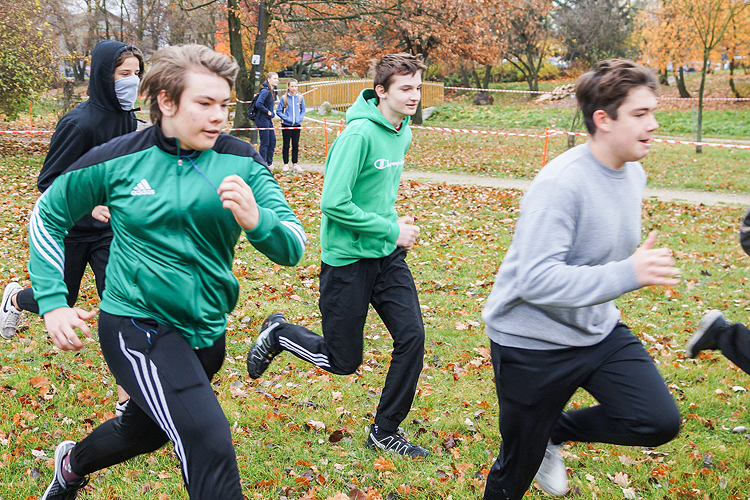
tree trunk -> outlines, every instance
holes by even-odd
[[[466,88],[470,87],[469,75],[467,69],[461,66],[460,71],[461,78],[462,84],[462,86]]]
[[[144,13],[144,6],[143,4],[144,0],[137,0],[136,4],[136,8],[137,14],[136,13],[137,25],[137,35],[136,39],[137,47],[143,49],[143,42],[145,26]]]
[[[684,70],[682,66],[680,66],[679,71],[674,72],[675,74],[677,87],[681,98],[691,98],[690,94],[687,90],[685,84],[684,74]]]
[[[491,78],[491,74],[493,66],[492,64],[488,64],[486,65],[485,66],[485,72],[483,78],[483,82],[482,88],[488,89],[489,87],[490,82]]]
[[[411,122],[415,125],[421,125],[423,124],[422,115],[422,102],[420,98],[420,101],[417,106],[417,109],[414,115],[411,120]]]
[[[248,104],[240,101],[251,101],[253,97],[254,84],[248,76],[243,50],[241,36],[241,23],[238,16],[239,12],[238,4],[238,0],[227,0],[228,9],[227,11],[230,52],[237,62],[239,69],[235,84],[236,90],[237,103],[235,107],[235,115],[233,128],[247,128],[254,127],[246,115]],[[248,131],[233,131],[234,135],[245,137],[249,136]]]
[[[729,64],[729,85],[731,89],[733,94],[738,98],[742,98],[742,96],[737,89],[735,84],[734,77],[734,60],[732,59]]]
[[[577,105],[573,112],[570,129],[571,132],[575,132],[578,127],[579,123],[582,119],[582,114],[579,108],[578,109]],[[571,134],[567,136],[567,143],[569,149],[575,146],[576,138],[577,136]]]
[[[481,86],[481,82],[477,72],[476,69],[473,69],[472,72],[472,76],[476,85],[477,88],[484,88]]]
[[[705,82],[709,61],[709,53],[707,49],[704,53],[702,70],[701,71],[701,80],[699,89],[698,104],[698,110],[696,132],[696,142],[700,143],[702,140],[702,122],[703,100],[705,88]],[[696,153],[702,153],[702,145],[696,145]]]
[[[668,70],[665,68],[663,71],[659,70],[659,83],[662,85],[669,86],[668,77]]]

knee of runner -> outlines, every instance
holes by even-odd
[[[336,361],[335,366],[332,362],[331,372],[337,375],[349,375],[355,373],[361,364],[363,360],[361,356],[357,358],[345,359],[341,359]]]
[[[205,428],[198,429],[190,436],[196,444],[197,448],[201,450],[201,455],[208,457],[215,457],[211,460],[221,460],[228,456],[228,450],[234,450],[230,432],[228,427],[213,425]]]
[[[644,446],[658,446],[666,443],[672,440],[679,432],[681,424],[681,418],[678,410],[675,406],[674,411],[667,411],[655,412],[647,416],[647,419],[633,424],[632,429],[635,433],[642,435],[645,439]]]

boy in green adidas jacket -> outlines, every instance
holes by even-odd
[[[242,232],[255,248],[277,263],[290,266],[300,261],[306,236],[265,164],[249,144],[221,132],[227,123],[230,91],[239,68],[231,58],[200,45],[163,48],[152,57],[152,69],[140,85],[155,125],[143,131],[128,134],[91,150],[59,177],[37,202],[30,225],[30,268],[33,290],[54,345],[64,350],[78,350],[84,347],[75,330],[91,336],[85,321],[95,314],[67,306],[62,242],[68,228],[97,204],[109,207],[113,235],[99,322],[99,340],[103,354],[118,383],[132,396],[123,416],[106,421],[80,442],[65,441],[56,448],[54,478],[41,499],[70,500],[86,483],[85,475],[157,449],[172,440],[190,499],[243,500],[243,496],[230,429],[210,382],[224,360],[227,316],[237,302],[239,285],[231,270],[235,245]]]
[[[285,350],[334,374],[353,374],[362,362],[364,324],[371,303],[392,335],[394,345],[392,359],[374,421],[366,441],[367,447],[378,448],[413,457],[429,455],[428,450],[410,442],[397,430],[410,411],[423,363],[425,333],[416,288],[405,258],[420,232],[412,217],[399,217],[394,207],[405,156],[411,141],[409,119],[416,111],[420,99],[421,75],[425,68],[420,58],[405,54],[385,55],[375,66],[373,89],[364,90],[346,114],[347,127],[333,145],[327,158],[322,196],[320,299],[323,337],[299,325],[288,324],[281,313],[271,314],[262,325],[260,333],[248,356],[248,372],[252,378],[259,378],[276,355]]]

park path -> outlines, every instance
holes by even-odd
[[[661,201],[670,202],[679,202],[691,204],[740,206],[745,207],[750,206],[750,194],[738,194],[709,191],[659,188],[647,187],[644,194],[644,198],[654,198]],[[500,189],[514,189],[525,191],[528,187],[531,181],[527,180],[502,178],[474,175],[429,172],[412,170],[404,170],[401,177],[404,180],[412,180],[422,182],[493,187]],[[323,173],[323,164],[301,163],[299,165],[305,170]]]

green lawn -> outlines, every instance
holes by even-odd
[[[246,496],[255,499],[328,499],[340,492],[367,499],[478,499],[500,443],[492,370],[480,313],[511,238],[521,195],[518,191],[409,182],[402,185],[398,211],[416,216],[423,233],[408,259],[418,286],[427,333],[425,365],[412,412],[402,426],[409,438],[433,450],[429,460],[404,460],[364,449],[365,429],[374,413],[389,361],[390,337],[374,312],[366,324],[364,362],[356,374],[346,377],[328,375],[284,352],[258,382],[247,377],[243,360],[262,320],[279,309],[292,321],[320,330],[318,299],[320,174],[308,173],[276,175],[309,235],[305,259],[295,268],[275,267],[243,241],[238,245],[235,272],[241,284],[241,297],[229,323],[227,358],[214,386],[232,427]],[[737,231],[743,208],[694,206],[648,200],[644,205],[643,234],[655,228],[661,235],[658,244],[671,248],[683,273],[680,285],[639,290],[618,300],[625,319],[653,356],[680,407],[684,426],[675,441],[654,449],[571,443],[565,451],[574,495],[581,498],[704,499],[743,499],[750,498],[750,452],[747,431],[731,432],[739,426],[750,428],[749,398],[750,378],[718,354],[709,354],[696,361],[684,359],[682,347],[705,310],[720,307],[731,320],[747,321],[750,308],[745,286],[750,276],[750,260],[737,245]],[[50,480],[53,449],[63,439],[80,439],[100,422],[112,416],[116,388],[94,340],[77,354],[55,351],[38,318],[25,314],[22,331],[11,341],[0,343],[0,500],[39,498]],[[443,133],[416,129],[406,168],[530,179],[542,167],[543,139]],[[37,195],[35,184],[44,153],[44,144],[0,141],[0,284],[12,279],[28,285],[26,224]],[[690,146],[656,144],[644,162],[650,185],[747,192],[749,151],[707,148],[698,156]],[[95,474],[81,499],[187,498],[176,461],[170,447]],[[484,128],[539,133],[557,115],[562,124],[571,111],[563,109],[540,110],[531,104],[503,110],[449,105],[425,125],[457,127]],[[321,129],[302,131],[301,161],[324,162],[325,154]],[[92,277],[87,275],[78,304],[90,309],[98,304]],[[716,113],[722,130],[748,119],[744,111]],[[660,120],[676,136],[685,119],[676,113]],[[548,159],[567,149],[566,137],[551,138]],[[571,407],[593,404],[587,393],[574,396]],[[527,498],[547,498],[536,487]]]
[[[365,430],[374,412],[389,360],[390,337],[373,312],[366,325],[364,363],[356,374],[346,377],[328,375],[284,352],[259,382],[247,378],[243,359],[265,315],[280,309],[292,320],[319,331],[317,276],[319,271],[318,208],[322,179],[319,174],[277,175],[310,237],[305,259],[296,269],[278,268],[263,258],[244,241],[239,244],[235,269],[241,284],[241,298],[230,322],[226,362],[214,385],[233,430],[246,497],[325,499],[357,489],[371,499],[477,499],[500,444],[493,376],[480,314],[498,266],[507,248],[518,213],[519,191],[404,182],[397,208],[416,216],[424,231],[408,259],[419,290],[427,332],[425,367],[411,415],[403,424],[408,437],[433,450],[429,460],[403,460],[364,449]],[[695,361],[683,359],[682,346],[707,308],[722,308],[731,319],[746,320],[749,305],[744,288],[750,269],[736,242],[741,209],[645,202],[643,232],[656,228],[662,234],[658,244],[672,248],[683,271],[682,283],[672,288],[653,288],[630,293],[618,301],[626,320],[654,357],[680,407],[684,419],[683,430],[676,440],[655,450],[604,445],[571,444],[566,454],[573,489],[583,498],[623,498],[626,494],[645,499],[688,498],[736,499],[750,497],[750,450],[745,432],[732,433],[736,426],[750,427],[747,391],[750,379],[717,353]],[[0,464],[0,499],[39,498],[50,478],[53,449],[61,439],[80,439],[102,420],[111,418],[116,389],[94,340],[77,354],[56,352],[38,319],[26,314],[22,333],[0,345]],[[34,182],[42,156],[3,158],[0,259],[3,282],[14,278],[27,285],[25,225],[36,195]],[[186,498],[176,460],[168,448],[96,474],[80,499]],[[98,301],[90,278],[83,288],[82,305],[93,308]],[[582,392],[571,400],[571,407],[592,404],[591,398]],[[528,498],[546,498],[536,488]]]

